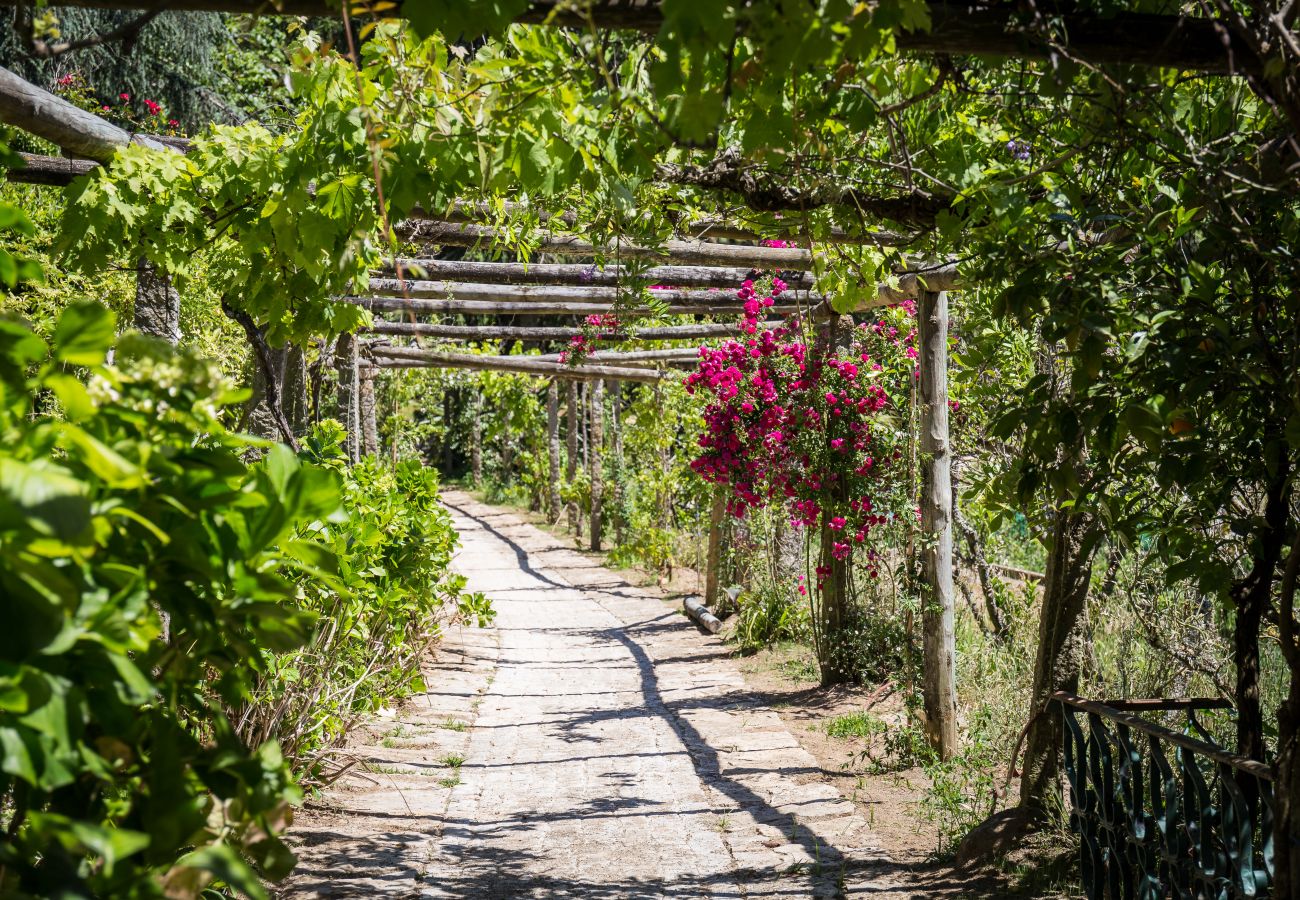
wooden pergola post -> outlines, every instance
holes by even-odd
[[[579,451],[579,431],[581,427],[582,417],[578,401],[578,383],[570,380],[566,386],[566,467],[565,476],[566,484],[571,487],[577,476]],[[581,512],[580,505],[575,498],[568,505],[569,526],[577,535],[581,535]]]
[[[180,315],[180,297],[169,276],[160,272],[144,258],[137,263],[136,291],[133,315],[133,326],[143,334],[162,338],[175,347],[181,340]]]
[[[588,451],[589,455],[591,508],[590,515],[590,550],[600,551],[603,525],[602,505],[603,501],[603,462],[604,416],[603,404],[604,398],[604,380],[597,380],[591,383],[590,394],[590,425]]]
[[[616,546],[622,545],[625,537],[625,525],[623,510],[623,494],[624,484],[622,418],[623,383],[615,380],[612,384],[611,410],[612,451],[614,458],[614,479],[612,485],[612,495],[614,510],[614,538]]]
[[[921,509],[923,540],[923,581],[922,612],[924,669],[923,692],[927,738],[942,760],[952,758],[957,748],[954,599],[952,549],[953,503],[947,381],[948,353],[948,293],[922,291],[918,303],[918,323],[920,383],[920,445],[922,474]]]
[[[482,438],[482,432],[483,400],[481,391],[476,388],[473,395],[471,422],[471,475],[474,487],[481,487],[483,479]]]
[[[718,598],[720,591],[720,571],[722,551],[722,533],[726,512],[726,497],[724,488],[719,486],[714,489],[710,512],[704,598],[705,605],[716,612]]]
[[[547,398],[547,422],[549,475],[547,520],[552,524],[557,523],[561,516],[561,450],[559,430],[559,393],[558,382],[553,379],[548,383]]]
[[[378,440],[376,401],[374,376],[376,371],[371,367],[366,367],[359,370],[358,380],[359,392],[360,446],[362,456],[377,456],[379,451]]]
[[[359,380],[358,361],[358,344],[353,334],[344,334],[339,337],[336,352],[336,363],[338,370],[338,409],[339,417],[345,431],[345,441],[344,445],[347,457],[352,462],[358,461],[360,456]]]

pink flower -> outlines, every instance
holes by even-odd
[[[119,99],[127,103],[130,99],[130,94],[124,92],[119,95]]]

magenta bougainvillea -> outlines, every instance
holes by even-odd
[[[628,335],[619,315],[608,313],[588,315],[580,327],[579,333],[571,337],[568,347],[558,355],[561,363],[578,366],[595,348],[596,341],[626,339]]]
[[[810,341],[797,318],[770,329],[759,323],[765,311],[786,288],[778,276],[745,282],[737,294],[744,304],[743,338],[700,349],[699,368],[687,378],[687,391],[708,394],[699,454],[691,466],[706,480],[729,487],[728,510],[739,518],[752,508],[773,503],[784,505],[795,527],[831,529],[833,560],[846,561],[860,553],[869,573],[876,576],[876,555],[870,544],[871,531],[914,511],[903,462],[909,392],[915,376],[914,306],[910,304],[883,311],[880,321],[856,326],[833,342],[828,335]],[[829,572],[826,559],[817,569],[818,585]]]

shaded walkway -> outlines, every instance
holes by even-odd
[[[717,639],[703,636],[668,604],[628,584],[514,516],[452,492],[447,498],[463,543],[455,566],[469,578],[469,588],[489,594],[498,612],[491,653],[484,653],[457,776],[440,792],[419,776],[433,751],[414,750],[406,756],[403,795],[419,792],[418,806],[390,811],[401,823],[370,816],[388,827],[363,837],[365,854],[401,858],[401,871],[386,879],[369,866],[343,880],[330,877],[347,844],[331,837],[337,851],[314,853],[289,896],[514,897],[707,897],[918,896],[902,887],[904,877],[880,852],[866,821],[820,777],[820,769],[773,713],[747,691],[737,668]],[[439,672],[432,671],[427,707],[438,709]]]

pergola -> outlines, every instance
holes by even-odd
[[[735,332],[743,304],[733,292],[751,271],[780,271],[791,288],[769,312],[776,317],[794,313],[832,330],[840,316],[915,299],[918,305],[921,495],[925,577],[932,599],[923,609],[926,720],[932,742],[946,756],[957,747],[952,542],[953,508],[948,420],[948,291],[961,288],[956,265],[947,261],[915,265],[883,283],[869,286],[852,310],[837,310],[814,287],[815,252],[809,247],[773,247],[754,243],[761,237],[743,223],[712,221],[683,226],[680,236],[653,246],[620,239],[602,247],[573,232],[575,217],[562,211],[544,215],[533,247],[544,255],[587,260],[577,264],[443,260],[435,258],[390,259],[371,276],[366,294],[336,298],[336,302],[360,305],[379,315],[399,314],[398,320],[379,319],[356,334],[342,334],[336,345],[339,405],[352,458],[359,458],[364,415],[373,416],[373,374],[380,369],[427,367],[507,372],[572,382],[589,380],[598,399],[605,381],[655,384],[679,376],[673,367],[691,359],[680,351],[603,351],[573,366],[554,357],[485,355],[395,344],[394,339],[436,339],[443,347],[495,339],[555,341],[578,333],[571,317],[615,312],[632,317],[653,311],[649,305],[627,304],[628,292],[656,283],[654,311],[699,317],[698,323],[632,329],[637,341],[651,343],[724,337]],[[0,120],[48,139],[79,160],[28,156],[26,169],[8,172],[10,180],[64,185],[112,158],[117,148],[133,143],[183,153],[187,142],[130,133],[0,68]],[[482,219],[482,207],[467,201],[440,215],[421,213],[395,227],[409,245],[489,249],[504,235]],[[420,320],[429,316],[461,315],[488,318],[522,315],[561,318],[546,325],[461,324]],[[715,501],[711,518],[708,584],[715,601],[723,504]],[[903,241],[897,234],[867,230],[831,233],[826,242],[887,245]],[[268,401],[278,409],[279,385],[251,322],[244,322],[260,364],[268,373]],[[553,385],[548,396],[549,447],[558,448],[558,390]],[[592,545],[599,547],[600,485],[593,467]],[[158,290],[152,271],[141,265],[138,298]],[[639,275],[619,264],[625,262],[650,263]],[[552,471],[558,480],[557,454],[552,452]],[[615,265],[596,266],[597,259],[616,260]],[[599,446],[597,416],[591,435]]]

